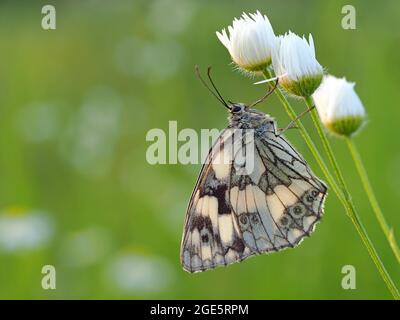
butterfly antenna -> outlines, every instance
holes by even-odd
[[[199,68],[196,64],[195,68],[196,74],[202,83],[211,94],[222,104],[226,107],[226,108],[231,109],[230,107],[223,98],[219,92],[216,88],[210,77],[209,73],[208,71],[208,76],[212,85],[212,86],[216,92],[213,91],[206,82],[201,75],[199,69]],[[207,70],[210,70],[210,66],[209,69]]]
[[[225,100],[220,93],[211,77],[211,66],[209,66],[207,72],[208,78],[214,89],[217,94],[222,101],[223,101],[224,105],[230,109],[229,105],[227,104]]]
[[[279,79],[278,77],[275,82],[275,85],[261,98],[256,101],[250,105],[250,109],[251,108],[262,102],[276,90],[278,85]]]

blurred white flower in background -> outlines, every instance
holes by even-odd
[[[114,154],[113,153],[120,132],[122,117],[123,100],[114,90],[108,87],[96,87],[89,92],[82,105],[78,111],[70,120],[67,130],[62,138],[60,148],[63,158],[67,160],[70,164],[83,173],[97,176],[105,174],[111,165]]]
[[[197,8],[197,3],[190,0],[154,0],[149,3],[150,7],[146,19],[148,28],[152,30],[155,35],[175,36],[183,31],[187,30],[188,26],[192,21]]]
[[[163,80],[176,74],[183,63],[184,59],[184,50],[181,44],[173,40],[162,40],[148,41],[133,37],[129,37],[120,41],[116,46],[114,53],[114,63],[116,67],[121,73],[133,76],[145,78],[146,82],[156,80]]]
[[[281,76],[280,83],[290,94],[306,97],[311,96],[321,83],[323,75],[323,68],[316,59],[314,43],[311,34],[309,36],[309,40],[307,41],[304,36],[302,38],[290,31],[282,36],[278,36],[278,43],[273,52],[272,59],[273,66],[276,76]]]
[[[360,128],[364,121],[366,115],[364,107],[359,97],[354,89],[355,83],[349,82],[344,78],[337,78],[331,75],[328,75],[324,77],[321,85],[313,95],[313,98],[322,122],[327,129],[334,133],[341,135],[349,136],[355,133]]]
[[[232,26],[228,26],[228,32],[224,29],[220,32],[216,32],[218,38],[228,50],[233,61],[242,69],[249,72],[262,71],[271,64],[272,54],[277,41],[272,27],[266,15],[262,15],[258,10],[255,14],[249,14],[243,13],[240,19],[235,18],[233,21]]]
[[[108,254],[112,246],[111,235],[107,230],[99,227],[92,227],[68,234],[61,244],[60,254],[60,258],[63,262],[63,265],[74,267],[87,267],[99,262]]]
[[[164,258],[156,256],[149,256],[137,253],[126,253],[115,258],[108,266],[105,273],[107,283],[112,289],[123,292],[133,294],[135,293],[139,295],[162,292],[171,286],[175,279],[175,273],[170,263]]]
[[[10,208],[0,212],[0,250],[8,252],[31,250],[37,249],[47,245],[54,233],[54,227],[52,221],[46,213],[38,210],[26,210],[18,208]]]

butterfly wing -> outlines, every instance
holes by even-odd
[[[239,140],[232,129],[227,129],[220,136],[210,152],[203,166],[188,206],[181,247],[181,263],[186,271],[197,272],[243,260],[253,255],[271,251],[276,251],[299,244],[303,238],[311,233],[322,214],[326,188],[322,181],[315,177],[305,161],[283,137],[277,135],[274,127],[263,135],[247,135],[246,131]],[[254,166],[250,173],[244,174],[239,170],[247,164],[239,160],[249,151],[245,146],[251,142],[253,143],[252,151]]]
[[[235,224],[235,218],[233,214],[229,198],[232,161],[228,150],[232,145],[232,130],[226,129],[219,137],[213,147],[210,151],[203,166],[192,194],[188,207],[184,226],[184,230],[181,247],[181,262],[185,270],[189,272],[197,272],[234,262],[241,258],[245,246],[240,232]]]

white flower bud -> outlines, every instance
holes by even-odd
[[[339,135],[351,136],[353,134],[361,127],[365,119],[365,110],[361,101],[354,89],[355,83],[349,82],[344,78],[339,79],[331,75],[326,75],[323,80],[320,86],[313,95],[313,98],[322,122],[328,130]]]
[[[254,14],[248,15],[244,12],[241,18],[233,20],[232,26],[228,26],[229,36],[224,28],[220,34],[220,32],[216,32],[217,37],[228,50],[233,61],[242,69],[249,72],[253,72],[265,70],[271,63],[272,57],[272,50],[276,43],[276,37],[267,16],[263,15],[258,11]]]
[[[316,59],[313,39],[310,33],[308,43],[305,37],[301,38],[290,31],[283,36],[278,37],[278,42],[272,56],[272,63],[276,75],[280,77],[280,83],[285,90],[294,95],[305,97],[311,96],[313,92],[317,89],[321,82],[323,75],[323,69]]]

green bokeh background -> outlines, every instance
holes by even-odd
[[[396,204],[400,194],[400,150],[398,141],[400,109],[399,73],[400,7],[398,1],[246,1],[144,0],[86,1],[50,1],[57,11],[57,29],[45,31],[41,27],[41,9],[48,1],[1,1],[0,9],[0,216],[21,218],[39,214],[52,232],[42,244],[28,248],[0,249],[0,298],[34,299],[85,298],[138,299],[143,298],[182,299],[224,298],[257,299],[386,299],[391,297],[349,220],[332,191],[327,198],[325,216],[313,235],[297,248],[250,259],[242,263],[200,274],[186,274],[179,265],[179,248],[186,205],[201,165],[149,165],[146,161],[146,133],[152,128],[168,129],[168,120],[178,120],[178,128],[223,128],[226,124],[226,112],[201,85],[194,74],[194,65],[213,66],[215,80],[225,96],[234,101],[252,102],[264,93],[264,87],[251,85],[255,81],[234,71],[227,52],[215,36],[215,32],[226,26],[243,11],[252,12],[258,9],[267,14],[277,34],[291,30],[299,34],[313,33],[318,60],[330,73],[357,82],[356,89],[368,111],[368,122],[363,131],[355,138],[386,217],[399,236],[400,215]],[[345,146],[341,141],[331,139],[360,214],[385,265],[396,283],[400,285],[400,271],[371,210]],[[259,108],[275,117],[282,128],[289,120],[277,99],[273,97]],[[315,173],[323,176],[297,131],[292,130],[286,135],[308,161]],[[355,5],[357,17],[357,30],[345,30],[341,28],[342,8],[346,4]],[[41,268],[46,264],[54,265],[57,272],[57,290],[43,290]],[[357,290],[343,290],[341,268],[349,263],[357,270]],[[305,117],[304,122],[313,137],[318,140],[309,118]],[[292,101],[298,113],[305,108],[299,101]]]

